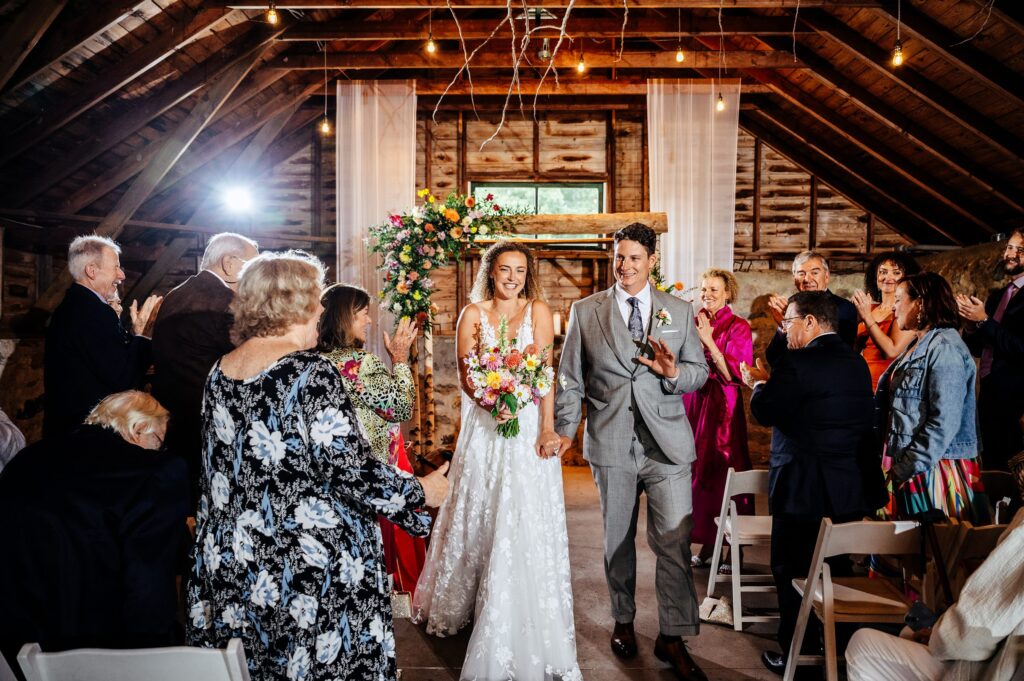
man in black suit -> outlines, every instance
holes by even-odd
[[[812,559],[821,520],[826,516],[837,522],[854,520],[871,511],[866,484],[864,461],[871,435],[873,408],[871,379],[866,363],[836,332],[837,314],[834,298],[825,292],[800,292],[791,297],[782,322],[790,352],[781,353],[769,376],[759,359],[756,367],[741,366],[744,381],[752,388],[751,411],[760,424],[773,427],[770,461],[769,505],[773,518],[771,565],[778,594],[780,617],[778,640],[783,653],[764,652],[762,659],[766,666],[779,674],[783,672],[801,600],[790,580],[806,576]],[[880,469],[875,471],[875,483],[881,484]],[[812,632],[805,640],[816,640]]]
[[[825,291],[837,306],[837,324],[834,330],[847,345],[854,347],[856,340],[858,321],[856,307],[849,301],[832,293],[828,288],[830,276],[829,264],[825,257],[813,251],[804,251],[794,258],[792,269],[794,284],[798,292],[809,291]],[[769,302],[769,309],[779,329],[774,336],[765,352],[769,363],[774,365],[778,359],[787,349],[787,342],[784,331],[781,327],[782,320],[790,301],[780,296],[772,296]]]
[[[1012,278],[1005,287],[992,292],[983,304],[979,298],[957,295],[959,313],[968,323],[964,338],[973,354],[981,357],[978,412],[984,468],[1008,471],[1008,460],[1022,450],[1021,418],[1024,414],[1024,336],[1024,296],[1017,294],[1024,285],[1024,227],[1012,231],[1003,254],[999,274]]]
[[[117,288],[125,277],[119,261],[120,247],[109,238],[91,235],[74,238],[69,248],[68,265],[73,282],[52,316],[47,330],[44,357],[44,435],[49,436],[67,432],[80,425],[93,407],[103,398],[115,392],[141,387],[150,362],[150,321],[161,299],[152,295],[138,311],[135,301],[130,308],[132,332],[127,332],[122,326],[117,314],[108,302],[117,295]]]
[[[243,236],[232,233],[221,233],[209,241],[200,264],[201,271],[168,293],[163,302],[154,329],[152,352],[155,368],[153,395],[171,412],[172,418],[168,433],[167,448],[186,460],[194,488],[198,481],[201,446],[201,405],[204,386],[208,373],[216,361],[234,348],[230,335],[233,319],[229,310],[242,266],[258,254],[257,243]]]

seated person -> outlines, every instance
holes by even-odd
[[[914,632],[912,638],[896,637],[874,629],[861,629],[854,634],[846,650],[848,681],[934,681],[949,679],[960,681],[1010,681],[1018,667],[1024,664],[1024,526],[1024,510],[1020,510],[1000,539],[998,546],[966,582],[957,601],[939,619],[933,628]]]
[[[168,412],[152,397],[136,390],[106,396],[89,414],[84,425],[66,434],[47,438],[22,450],[0,473],[0,588],[0,646],[14,669],[17,651],[26,642],[37,642],[47,651],[84,647],[148,647],[177,643],[177,594],[175,577],[189,492],[184,461],[159,451],[166,431]]]

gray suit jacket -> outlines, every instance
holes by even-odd
[[[690,463],[695,457],[693,437],[680,395],[699,389],[706,381],[709,371],[695,326],[691,304],[652,288],[652,312],[648,335],[665,341],[677,357],[679,371],[675,382],[664,379],[634,360],[640,350],[632,340],[615,300],[613,287],[573,303],[559,365],[555,420],[557,433],[573,439],[582,416],[582,402],[587,401],[588,413],[583,449],[585,459],[596,465],[614,465],[622,462],[630,451],[634,434],[633,403],[637,406],[648,429],[666,457],[676,464]],[[658,326],[657,313],[664,308],[671,317],[671,323]],[[644,347],[648,357],[654,356],[645,342]]]

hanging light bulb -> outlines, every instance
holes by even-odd
[[[432,35],[432,8],[428,14],[428,40],[425,45],[425,49],[428,54],[432,54],[436,53],[437,49],[436,43],[434,41]]]
[[[685,56],[681,46],[681,9],[677,9],[677,48],[676,59],[677,63],[683,63]]]
[[[900,66],[904,60],[902,43],[900,39],[897,39],[894,46],[892,57],[892,62],[893,66]]]
[[[320,124],[319,129],[322,134],[326,136],[331,134],[332,128],[328,117],[325,115]]]
[[[684,53],[682,49],[681,44],[677,50],[675,58],[678,63],[682,63],[684,61],[685,57]]]
[[[324,69],[324,90],[325,94],[324,105],[324,115],[319,127],[320,132],[325,136],[331,135],[331,127],[327,107],[328,80],[327,57],[327,45],[325,42],[323,45]]]
[[[436,43],[433,41],[432,34],[428,36],[428,40],[425,47],[426,51],[430,54],[436,53],[437,49]]]
[[[726,107],[723,96],[722,96],[721,92],[719,92],[716,103],[716,111],[720,112],[724,111]]]
[[[541,49],[537,53],[538,58],[543,61],[550,61],[551,57],[550,44],[550,38],[544,38]]]
[[[577,72],[583,74],[586,70],[586,66],[583,53],[582,54],[582,50],[580,54],[579,60],[576,67]]]
[[[265,16],[267,21],[270,25],[275,26],[279,23],[280,17],[277,11],[275,2],[270,2],[268,9]]]

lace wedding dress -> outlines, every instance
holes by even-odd
[[[519,413],[520,436],[509,440],[497,434],[492,416],[463,394],[461,411],[462,425],[450,471],[451,493],[438,512],[425,566],[416,589],[413,607],[413,621],[426,622],[428,633],[439,636],[452,635],[472,621],[474,625],[460,678],[467,681],[534,681],[582,679],[577,662],[561,469],[559,458],[540,459],[534,449],[539,433],[539,409],[532,404]],[[532,304],[517,333],[516,346],[523,349],[533,341]],[[484,346],[497,345],[496,332],[481,311],[481,341]]]

